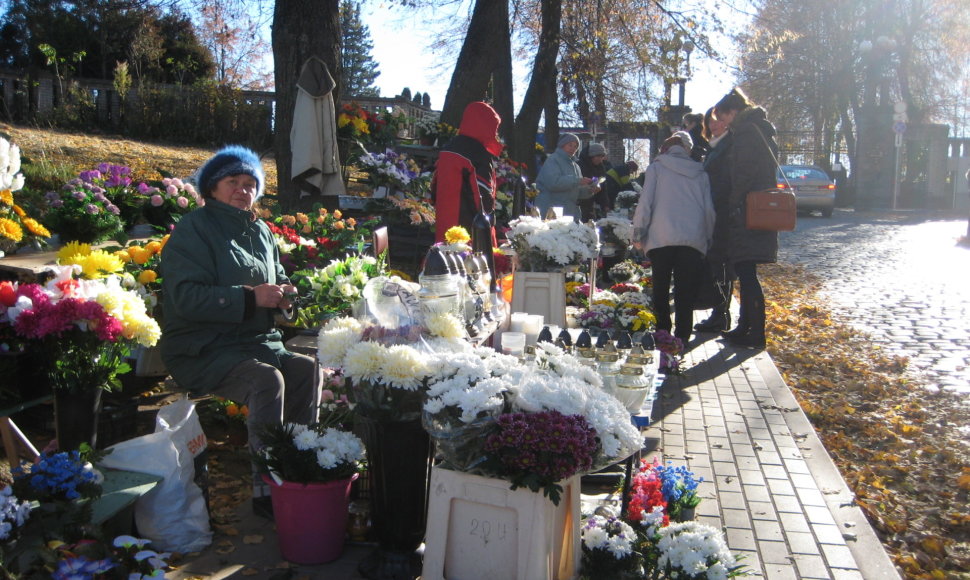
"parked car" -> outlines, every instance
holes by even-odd
[[[836,194],[836,184],[822,168],[816,166],[802,165],[783,165],[777,172],[777,188],[782,189],[791,188],[796,197],[797,209],[799,213],[817,210],[821,212],[824,217],[830,217],[834,209]]]

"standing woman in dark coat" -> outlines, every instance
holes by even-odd
[[[729,246],[728,255],[738,278],[741,301],[740,314],[737,328],[724,334],[728,341],[736,346],[760,349],[765,348],[765,299],[757,273],[757,264],[777,262],[778,234],[774,231],[747,229],[745,223],[745,203],[748,192],[774,187],[776,183],[776,157],[778,148],[774,138],[776,133],[763,108],[752,105],[742,91],[735,88],[715,105],[714,119],[728,123],[732,144],[728,153],[731,181],[729,200],[730,219],[728,229]]]
[[[702,332],[716,332],[726,330],[730,327],[730,306],[734,275],[728,254],[730,229],[730,197],[732,186],[730,160],[729,154],[731,149],[732,137],[724,120],[713,120],[713,106],[705,116],[704,130],[710,149],[703,162],[703,166],[710,180],[711,194],[716,216],[712,244],[706,256],[707,265],[712,269],[712,276],[723,292],[723,300],[713,308],[709,318],[695,325],[695,330]]]

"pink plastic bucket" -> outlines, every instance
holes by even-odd
[[[285,482],[280,485],[264,474],[263,479],[271,488],[271,496],[281,555],[287,561],[300,564],[321,564],[335,560],[342,554],[347,526],[349,496],[351,484],[359,476],[355,473],[351,478],[324,483],[312,483],[306,484]]]

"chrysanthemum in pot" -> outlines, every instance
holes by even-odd
[[[353,434],[325,424],[304,425],[290,423],[265,426],[262,431],[263,448],[256,454],[255,462],[264,469],[264,480],[270,485],[274,517],[278,533],[281,555],[288,561],[304,564],[319,564],[337,559],[342,552],[346,529],[351,484],[357,478],[364,456],[364,444]]]

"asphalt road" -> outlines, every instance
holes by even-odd
[[[957,240],[967,232],[967,218],[933,216],[929,213],[891,212],[880,213],[837,210],[831,218],[800,216],[795,231],[781,233],[779,261],[800,265],[824,280],[818,293],[845,322],[870,334],[874,341],[896,353],[910,357],[911,367],[933,387],[970,395],[970,249],[956,245]]]

